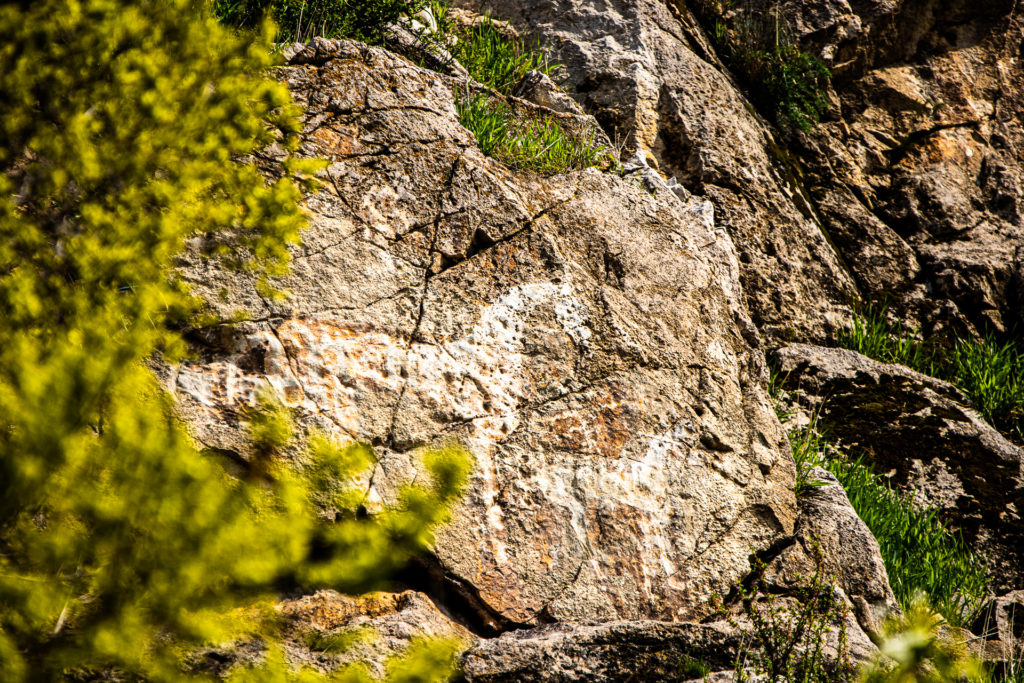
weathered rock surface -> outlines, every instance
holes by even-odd
[[[751,314],[764,333],[807,340],[826,340],[849,319],[848,303],[858,296],[853,280],[828,242],[805,192],[787,164],[779,140],[756,114],[719,63],[701,31],[681,4],[652,0],[628,0],[612,3],[590,0],[460,0],[466,6],[489,9],[526,34],[536,36],[551,47],[553,60],[562,63],[574,96],[597,118],[611,138],[620,141],[628,156],[638,151],[663,172],[714,204],[718,224],[728,230],[739,251],[744,294]]]
[[[637,150],[696,194],[707,196],[739,247],[745,295],[754,320],[772,338],[811,341],[826,339],[848,319],[846,305],[861,295],[892,300],[910,320],[931,332],[950,326],[1007,329],[1024,322],[1024,218],[1022,214],[1024,163],[1024,102],[1020,48],[1024,35],[1022,9],[1012,0],[976,3],[923,0],[749,0],[750,11],[762,13],[776,8],[801,47],[824,58],[835,74],[834,112],[810,134],[787,132],[783,139],[755,115],[684,2],[632,0],[610,4],[593,0],[461,0],[463,5],[493,10],[521,30],[550,44],[577,99],[630,154]]]
[[[739,637],[735,630],[723,621],[709,624],[619,621],[601,624],[554,625],[507,633],[498,638],[482,641],[464,655],[462,662],[464,674],[470,683],[608,683],[626,681],[685,681],[701,677],[694,674],[693,665],[697,661],[713,670],[731,669],[739,644]]]
[[[793,543],[783,549],[766,568],[765,580],[783,588],[795,585],[813,575],[818,568],[816,558],[820,556],[822,574],[843,591],[851,603],[860,628],[869,633],[878,633],[888,613],[899,611],[899,606],[893,593],[877,541],[851,505],[843,488],[835,476],[818,466],[811,471],[810,479],[820,484],[799,498],[799,513],[795,527]]]
[[[596,170],[545,178],[517,173],[481,155],[470,133],[459,125],[453,101],[461,85],[386,52],[347,42],[316,41],[279,72],[308,112],[303,150],[329,159],[323,190],[308,199],[312,222],[283,287],[292,293],[286,301],[264,300],[244,274],[230,273],[199,261],[182,263],[182,273],[225,319],[241,311],[249,319],[193,332],[198,357],[166,372],[166,381],[198,439],[209,447],[242,450],[237,414],[263,382],[275,387],[306,425],[316,425],[343,439],[370,439],[380,458],[368,487],[368,502],[389,500],[400,483],[414,476],[416,448],[450,439],[462,440],[477,457],[474,480],[454,522],[440,532],[436,552],[439,569],[470,596],[494,629],[573,619],[698,619],[709,615],[711,593],[723,593],[747,571],[746,557],[792,532],[794,467],[785,439],[763,388],[765,373],[759,338],[744,308],[733,241],[712,223],[710,204],[668,193],[654,197],[632,183]]]
[[[974,547],[985,550],[993,561],[990,570],[995,590],[1008,590],[1024,584],[1024,526],[1020,514],[1024,507],[1024,450],[1008,441],[969,408],[966,400],[954,386],[900,366],[876,362],[852,351],[795,344],[774,352],[787,389],[802,391],[808,406],[814,406],[821,425],[857,453],[864,453],[881,473],[890,473],[894,484],[911,491],[923,501],[938,507]]]
[[[924,0],[849,1],[845,0],[786,0],[781,9],[803,47],[824,57],[832,67],[841,104],[834,120],[819,126],[810,136],[798,136],[791,147],[807,168],[806,184],[812,201],[864,292],[902,302],[907,314],[930,330],[967,321],[980,328],[1006,329],[1022,322],[1020,279],[1024,223],[1021,210],[1024,145],[1021,45],[1024,35],[1021,7],[1011,0],[977,3]],[[769,0],[755,0],[754,6],[764,8]]]
[[[983,656],[989,661],[996,663],[1003,668],[1003,672],[997,671],[997,675],[1009,673],[1013,669],[1020,666],[1020,648],[1024,640],[1024,590],[1018,590],[990,600],[982,609],[971,630],[985,637]]]

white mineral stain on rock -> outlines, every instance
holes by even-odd
[[[184,363],[177,374],[175,392],[190,397],[214,416],[220,410],[254,402],[258,387],[268,383],[291,406],[311,414],[325,414],[337,428],[339,438],[369,437],[360,404],[383,392],[397,396],[405,388],[405,400],[415,402],[417,410],[444,415],[444,421],[468,421],[473,428],[466,445],[478,458],[477,480],[470,495],[484,506],[493,556],[498,565],[509,562],[501,510],[495,501],[498,493],[492,456],[494,446],[520,427],[519,407],[524,389],[522,345],[528,317],[542,304],[550,304],[563,331],[579,347],[585,347],[591,336],[585,307],[578,299],[568,277],[560,283],[536,282],[511,288],[494,302],[481,310],[478,322],[465,336],[442,344],[414,343],[409,347],[401,340],[381,332],[349,330],[325,321],[296,319],[283,322],[275,330],[261,329],[243,337],[230,359],[206,364]],[[261,351],[263,373],[247,369],[244,360]]]

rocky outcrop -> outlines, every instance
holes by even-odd
[[[498,638],[481,642],[463,656],[463,670],[467,680],[473,683],[606,683],[621,681],[684,681],[701,678],[702,672],[730,669],[739,647],[739,635],[725,622],[706,624],[650,622],[617,622],[599,624],[551,625],[531,630],[510,632]]]
[[[893,300],[912,323],[934,333],[950,326],[961,332],[972,326],[1002,330],[1021,323],[1024,224],[1021,215],[1024,144],[1019,46],[1024,36],[1020,9],[1010,0],[975,5],[924,0],[889,0],[882,2],[748,0],[736,9],[761,15],[777,10],[784,28],[805,49],[824,58],[834,73],[834,107],[827,121],[808,134],[785,130],[781,136],[754,114],[739,85],[720,62],[686,2],[631,0],[610,5],[589,0],[460,0],[464,5],[492,10],[551,46],[577,99],[630,154],[637,149],[668,175],[677,177],[690,191],[708,198],[739,247],[745,296],[756,323],[773,338],[808,341],[827,339],[848,319],[846,305],[861,296]]]
[[[453,438],[466,444],[477,459],[474,478],[460,510],[436,540],[436,568],[488,632],[554,620],[603,619],[699,619],[710,614],[709,596],[724,592],[747,571],[746,556],[791,533],[795,514],[793,461],[764,389],[765,372],[759,338],[744,308],[733,241],[713,223],[707,202],[670,193],[653,196],[635,184],[595,169],[553,177],[518,174],[479,153],[473,137],[459,125],[453,99],[465,86],[379,49],[346,42],[321,41],[292,54],[292,64],[279,71],[308,113],[303,151],[329,159],[322,190],[307,200],[312,222],[288,278],[277,285],[291,293],[284,301],[265,300],[247,277],[199,261],[182,263],[181,273],[225,320],[244,318],[191,333],[198,357],[164,373],[197,439],[212,449],[243,450],[237,415],[261,383],[272,385],[308,426],[319,426],[341,439],[369,439],[380,458],[367,489],[367,502],[391,500],[398,485],[416,475],[416,449]]]
[[[809,478],[816,485],[801,497],[793,542],[781,550],[765,569],[764,578],[769,584],[783,589],[797,585],[819,570],[843,592],[851,604],[859,628],[870,634],[880,634],[885,617],[900,609],[892,590],[877,541],[851,505],[843,488],[833,474],[817,466],[811,472]]]
[[[911,320],[931,331],[950,325],[1004,330],[1020,323],[1024,223],[1020,177],[1024,176],[1024,101],[1019,86],[1023,76],[1019,48],[1024,35],[1021,10],[1015,1],[1003,0],[982,3],[891,0],[884,2],[848,2],[844,0],[786,1],[780,10],[804,48],[824,57],[833,69],[839,105],[832,120],[818,127],[811,135],[794,137],[792,148],[806,168],[810,197],[864,292],[900,303]],[[769,0],[755,0],[754,7],[764,9]]]
[[[806,406],[815,411],[820,425],[856,453],[863,453],[879,472],[890,473],[894,484],[915,494],[920,501],[937,507],[974,547],[985,551],[991,560],[990,572],[995,590],[1008,590],[1024,584],[1024,526],[1020,514],[1024,507],[1024,450],[1008,441],[976,414],[954,386],[899,366],[876,362],[852,351],[797,344],[780,349],[773,354],[787,388],[799,393]]]
[[[611,4],[594,0],[459,0],[462,5],[491,10],[521,30],[551,46],[552,58],[561,64],[572,93],[629,155],[638,151],[664,174],[677,178],[690,192],[707,198],[715,207],[717,224],[727,230],[738,247],[744,296],[752,316],[765,334],[809,340],[828,339],[849,320],[848,303],[859,296],[852,279],[820,227],[820,222],[792,168],[782,161],[787,153],[771,129],[759,118],[718,61],[698,26],[681,4],[654,0],[628,0]]]
[[[738,635],[712,619],[711,599],[748,575],[750,554],[769,560],[765,579],[784,592],[813,571],[818,553],[857,620],[848,624],[857,659],[875,652],[867,636],[895,603],[875,542],[834,480],[796,503],[791,452],[765,392],[764,337],[773,349],[795,340],[831,343],[861,298],[887,297],[909,325],[931,332],[1024,325],[1024,148],[1020,9],[1006,0],[973,7],[960,0],[748,0],[756,11],[777,5],[800,45],[826,59],[835,73],[831,115],[811,133],[778,130],[759,116],[684,2],[674,0],[458,0],[466,8],[491,11],[549,46],[572,98],[539,72],[528,74],[508,102],[515,112],[542,113],[605,142],[622,154],[621,175],[593,170],[546,177],[512,170],[480,153],[471,134],[459,125],[454,100],[474,87],[459,66],[444,59],[445,75],[429,71],[382,49],[325,39],[286,50],[287,65],[278,70],[308,113],[302,151],[328,159],[322,189],[307,200],[312,224],[294,258],[284,300],[267,299],[249,278],[194,258],[181,263],[181,274],[226,323],[190,331],[195,358],[161,372],[199,442],[246,455],[238,417],[262,384],[273,386],[306,426],[375,444],[379,462],[365,484],[367,508],[393,501],[400,484],[416,476],[418,448],[457,439],[478,458],[473,483],[452,524],[439,533],[434,554],[399,577],[441,606],[444,616],[419,591],[370,618],[388,634],[385,650],[364,653],[373,662],[403,647],[405,633],[471,627],[464,670],[469,681],[686,680],[690,658],[722,671],[731,667]],[[975,415],[953,386],[841,350],[798,344],[779,349],[775,360],[829,430],[933,506],[991,557],[996,589],[1024,586],[1024,454]],[[305,628],[333,629],[313,623],[340,603],[318,594],[294,602]],[[295,661],[322,661],[296,644]],[[275,174],[273,149],[259,163]]]

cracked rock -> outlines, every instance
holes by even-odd
[[[262,383],[274,386],[305,426],[316,426],[343,440],[364,439],[376,444],[379,463],[368,486],[368,504],[393,501],[399,485],[416,475],[416,449],[455,438],[477,458],[473,481],[452,522],[436,535],[436,564],[500,628],[558,620],[701,619],[711,614],[711,594],[724,594],[746,572],[746,557],[792,532],[795,513],[793,460],[766,393],[763,352],[741,295],[739,261],[729,234],[714,224],[714,213],[699,200],[687,204],[670,192],[654,196],[625,179],[593,169],[547,177],[516,172],[481,154],[472,135],[459,125],[454,103],[460,84],[381,49],[343,41],[314,41],[277,72],[307,110],[302,152],[328,159],[322,189],[306,199],[312,224],[295,250],[291,275],[276,285],[290,294],[284,301],[263,300],[248,277],[196,259],[182,262],[181,274],[226,320],[237,314],[249,319],[193,335],[196,357],[163,374],[195,436],[210,448],[244,450],[237,416]]]

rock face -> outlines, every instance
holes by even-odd
[[[466,649],[478,641],[474,635],[445,616],[426,595],[412,591],[397,593],[378,592],[355,597],[345,596],[329,589],[310,595],[284,601],[277,605],[278,623],[285,659],[296,668],[310,668],[327,674],[354,662],[369,668],[373,675],[383,677],[388,658],[402,655],[414,638],[450,639]],[[242,667],[256,665],[265,657],[264,644],[258,640],[246,640],[194,653],[191,663],[193,670],[223,678],[232,673],[241,675]]]
[[[781,9],[803,47],[824,57],[833,68],[840,104],[834,120],[795,140],[792,149],[806,166],[810,197],[864,292],[902,302],[910,316],[932,330],[960,319],[981,328],[1005,329],[1021,323],[1021,277],[1024,237],[1021,178],[1024,174],[1024,146],[1021,45],[1024,34],[1021,8],[1011,0],[993,0],[983,3],[892,0],[867,2],[840,0],[785,0]],[[754,7],[764,9],[770,0],[755,0]]]
[[[284,618],[289,637],[286,642],[288,656],[295,663],[325,671],[332,671],[351,662],[360,662],[369,666],[375,676],[384,676],[386,659],[403,652],[414,638],[449,638],[469,648],[477,639],[474,635],[442,614],[428,596],[412,591],[397,593],[379,592],[353,598],[330,591],[321,591],[315,594],[283,602],[277,608]],[[317,639],[334,634],[350,635],[358,630],[366,634],[365,638],[357,638],[345,648],[330,648]]]
[[[400,484],[416,476],[418,448],[457,439],[477,456],[475,478],[454,522],[439,533],[434,555],[404,577],[445,609],[446,617],[414,591],[384,611],[363,603],[353,608],[384,630],[386,649],[364,655],[378,662],[418,629],[466,636],[465,674],[470,681],[686,680],[688,657],[730,669],[738,635],[711,619],[711,600],[748,574],[750,553],[770,559],[767,578],[781,591],[812,571],[818,550],[858,621],[850,624],[855,658],[874,652],[866,636],[896,604],[875,542],[834,480],[796,503],[791,451],[766,395],[765,345],[829,430],[934,506],[992,559],[996,590],[1024,587],[1024,453],[984,423],[949,384],[848,352],[792,342],[832,343],[860,299],[886,297],[907,323],[930,333],[1024,326],[1024,94],[1022,10],[1014,0],[743,0],[752,12],[778,9],[799,46],[826,59],[833,71],[833,112],[812,132],[777,131],[746,99],[684,0],[456,0],[463,8],[491,12],[548,45],[572,96],[535,71],[520,83],[510,107],[553,117],[621,151],[622,176],[594,169],[548,177],[514,171],[481,155],[471,134],[459,125],[454,101],[467,91],[466,71],[445,59],[443,76],[381,49],[322,39],[284,51],[289,63],[278,71],[308,112],[302,150],[328,160],[323,187],[306,201],[312,220],[279,301],[262,297],[254,281],[198,259],[184,259],[181,273],[227,323],[190,332],[197,357],[161,373],[200,443],[246,455],[238,417],[262,384],[273,386],[307,426],[375,444],[379,462],[366,484],[368,508],[393,500]],[[306,628],[330,630],[316,619],[349,610],[341,597],[318,594],[285,605]],[[293,659],[332,666],[294,643]],[[272,174],[278,161],[272,150],[259,162]],[[448,617],[472,626],[483,640],[458,629]]]
[[[798,344],[780,349],[774,354],[787,388],[803,392],[809,406],[814,406],[822,426],[858,453],[864,453],[880,472],[893,472],[893,482],[906,490],[914,490],[919,499],[942,510],[943,516],[964,532],[965,538],[975,547],[987,551],[993,563],[990,570],[995,590],[1007,590],[1024,584],[1024,525],[1019,514],[1024,508],[1024,450],[1010,443],[967,406],[966,399],[951,385],[900,366],[879,363],[851,351]]]
[[[225,319],[240,312],[249,319],[193,332],[198,358],[166,371],[166,380],[199,441],[212,448],[240,449],[238,411],[264,382],[274,387],[307,423],[343,438],[373,441],[380,459],[368,488],[368,501],[392,499],[396,486],[414,476],[417,447],[456,438],[477,457],[474,480],[454,522],[440,532],[436,549],[438,570],[469,597],[491,629],[575,619],[698,619],[710,614],[709,596],[724,592],[748,570],[746,557],[792,532],[795,513],[793,461],[763,387],[765,374],[759,338],[743,306],[737,257],[728,233],[716,228],[708,203],[667,193],[655,197],[627,181],[595,170],[552,177],[518,174],[481,155],[470,133],[459,125],[454,103],[460,85],[380,49],[323,40],[291,53],[291,64],[279,71],[308,113],[303,151],[329,159],[323,190],[308,199],[312,223],[283,288],[292,294],[282,302],[263,299],[249,279],[197,261],[182,263],[182,273]]]
[[[822,231],[803,189],[781,159],[785,152],[767,125],[756,116],[681,3],[667,3],[662,0],[627,0],[611,3],[594,0],[460,0],[462,5],[489,10],[551,46],[553,60],[561,63],[575,97],[630,154],[637,150],[664,173],[675,177],[692,192],[705,197],[714,204],[718,224],[727,230],[738,247],[744,293],[751,315],[764,333],[803,339],[827,339],[849,319],[848,303],[858,296],[856,286]]]
[[[698,663],[712,670],[730,669],[739,645],[739,638],[733,629],[723,622],[702,624],[641,621],[567,626],[555,625],[504,634],[499,638],[481,642],[463,657],[464,674],[470,683],[571,683],[578,682],[608,683],[618,681],[683,681],[702,678],[694,667]]]
[[[1023,321],[1024,221],[1021,210],[1024,146],[1021,43],[1024,33],[1021,10],[1013,0],[974,3],[927,0],[749,0],[739,6],[757,14],[776,10],[801,47],[824,58],[833,71],[836,93],[830,119],[809,134],[789,133],[782,140],[754,114],[686,5],[697,3],[633,0],[611,4],[592,0],[460,0],[465,5],[489,9],[551,45],[577,98],[628,151],[639,150],[693,192],[708,198],[739,247],[745,296],[755,321],[770,337],[808,341],[826,339],[846,321],[846,305],[859,296],[890,298],[914,322],[933,332],[950,325],[1007,328]]]

